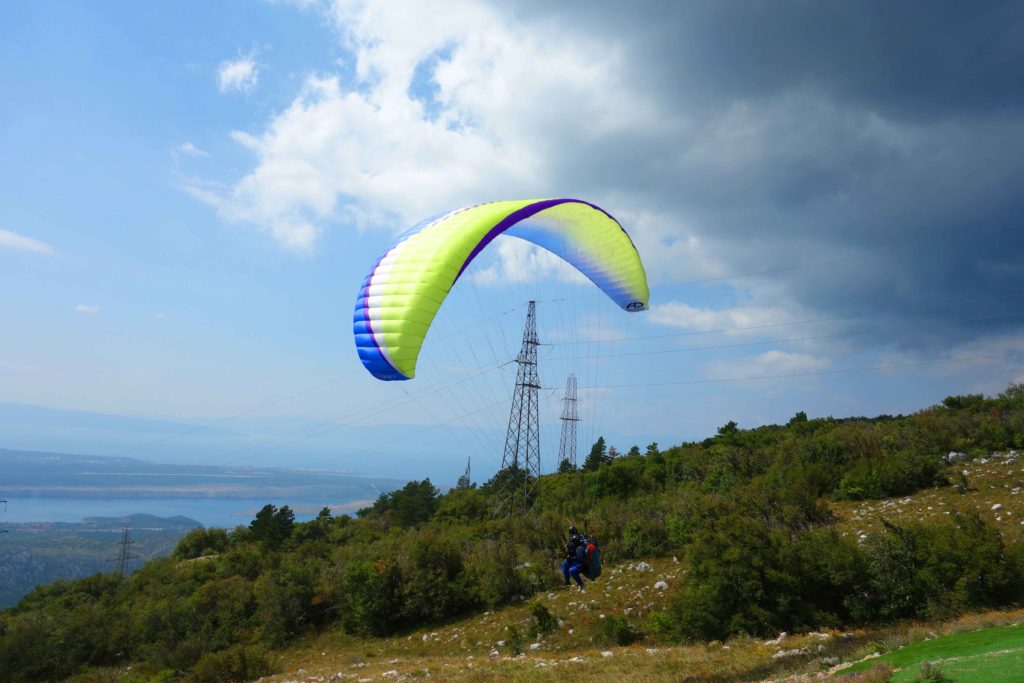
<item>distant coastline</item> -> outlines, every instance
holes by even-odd
[[[31,498],[98,498],[102,499],[207,498],[322,500],[337,506],[357,500],[374,499],[382,492],[400,488],[405,482],[398,479],[367,477],[317,470],[301,470],[284,468],[165,464],[130,458],[98,456],[0,449],[0,464],[4,469],[4,476],[0,483],[0,499]]]

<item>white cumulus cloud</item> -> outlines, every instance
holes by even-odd
[[[54,251],[53,247],[46,243],[8,230],[0,229],[0,247],[4,247],[24,251],[28,251],[48,255],[52,255]]]
[[[428,215],[487,200],[549,196],[560,187],[560,146],[596,141],[636,127],[663,128],[663,120],[632,85],[633,78],[616,45],[579,34],[567,42],[559,26],[543,22],[527,25],[485,4],[464,0],[439,11],[425,2],[397,7],[387,2],[335,2],[330,13],[346,48],[356,57],[353,81],[331,74],[309,76],[297,98],[261,131],[232,133],[233,139],[256,153],[257,166],[224,192],[197,191],[192,194],[214,205],[225,219],[255,225],[288,249],[309,253],[326,225],[341,222],[355,226],[384,225],[397,232]]]
[[[784,325],[792,320],[792,315],[784,309],[772,307],[737,307],[726,309],[697,308],[681,302],[669,302],[653,305],[648,314],[648,319],[655,323],[687,330],[699,331],[756,330],[777,325]]]
[[[233,91],[242,92],[250,92],[258,83],[259,68],[254,55],[247,55],[234,60],[227,60],[221,63],[218,68],[218,84],[220,92],[224,93]]]
[[[816,372],[825,370],[831,366],[831,360],[827,357],[775,350],[771,350],[761,354],[745,358],[715,361],[706,366],[707,373],[711,378],[729,380],[789,375]]]
[[[209,158],[209,153],[195,145],[192,141],[188,141],[178,146],[174,151],[175,154],[187,156]]]
[[[97,305],[92,305],[78,304],[75,308],[76,312],[84,314],[97,314],[101,311],[101,307]]]
[[[483,284],[516,283],[533,281],[540,277],[550,277],[562,281],[584,284],[589,281],[577,270],[551,252],[518,238],[503,236],[497,239],[491,249],[491,253],[496,257],[490,265],[472,274],[472,281]]]

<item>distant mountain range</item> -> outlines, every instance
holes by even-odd
[[[361,477],[326,471],[296,470],[278,468],[161,464],[130,458],[97,456],[0,449],[0,499],[20,497],[81,498],[97,497],[116,498],[227,498],[320,499],[333,502],[374,499],[382,492],[401,487],[405,480]]]
[[[19,450],[110,455],[123,454],[153,462],[225,464],[231,462],[263,467],[308,467],[361,476],[392,477],[397,471],[410,479],[420,480],[429,476],[437,485],[454,484],[470,455],[482,480],[489,478],[500,462],[505,433],[504,424],[493,428],[449,424],[437,429],[417,423],[345,424],[343,429],[331,419],[301,416],[257,415],[240,414],[229,418],[218,415],[181,420],[154,418],[76,410],[0,401],[0,447]],[[492,444],[489,449],[466,445],[479,442],[482,437]],[[613,434],[605,434],[610,443],[618,443]]]

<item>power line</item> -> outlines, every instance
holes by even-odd
[[[687,380],[663,382],[612,384],[593,386],[589,389],[631,388],[707,384],[733,382],[758,381],[758,380],[854,373],[934,365],[961,363],[985,360],[996,360],[1024,356],[1024,352],[1012,352],[1004,354],[911,362],[829,370],[735,378],[721,378],[697,380]]]
[[[356,412],[354,417],[350,414],[314,425],[280,437],[276,437],[254,445],[228,452],[223,457],[255,450],[225,464],[232,464],[277,450],[330,432],[345,426],[350,426],[362,418],[378,414],[382,411],[413,403],[419,399],[439,392],[450,386],[455,386],[499,369],[509,363],[505,362],[491,367],[479,368],[456,381],[442,381],[428,387],[418,394],[412,393],[389,399],[373,405],[367,406]],[[268,448],[262,448],[277,441],[283,442]]]
[[[932,365],[949,364],[1019,357],[1024,356],[1024,352],[1010,352],[1012,353],[949,359],[944,359],[831,370],[801,372],[738,378],[723,378],[696,380],[686,380],[667,382],[635,383],[598,385],[584,388],[595,389],[639,388],[754,381],[837,374],[847,374]],[[347,454],[349,457],[364,454],[386,445],[412,437],[493,408],[495,404],[482,406],[471,412],[456,416],[399,436],[379,442]]]
[[[367,447],[347,453],[347,457],[351,457],[370,452],[380,447],[444,426],[465,418],[491,409],[496,405],[507,402],[507,399],[503,399],[494,404],[489,404],[467,413],[453,417],[447,420],[437,422],[405,434],[379,442]],[[468,460],[467,462],[467,472],[468,470]]]
[[[693,351],[712,350],[797,342],[860,336],[871,333],[869,330],[813,336],[783,338],[726,344],[680,347],[669,349],[650,350],[630,352],[605,353],[598,356],[583,355],[577,358],[584,359],[603,357],[613,357],[642,356]],[[1024,316],[1024,311],[999,315],[974,317],[945,321],[947,324],[1001,319]]]
[[[586,388],[591,389],[634,388],[689,385],[752,381],[838,374],[847,374],[932,365],[951,364],[985,360],[992,360],[1017,357],[1024,355],[1024,351],[999,355],[992,355],[922,361],[851,368],[733,378],[695,379],[665,382],[610,384],[596,384]],[[380,447],[466,418],[490,409],[505,401],[501,400],[444,421],[440,421],[416,431],[377,443],[348,454],[348,456],[357,455],[368,452]],[[356,417],[344,424],[338,424],[338,420],[329,423],[327,428],[246,456],[253,457],[318,436],[356,421],[360,417]],[[444,390],[447,383],[442,382],[425,389],[421,397]],[[457,384],[487,373],[497,368],[485,368],[471,377],[467,377],[452,384]],[[406,396],[406,400],[395,403],[392,407],[397,407],[413,401],[416,397]],[[381,404],[367,408],[366,413],[378,414]]]
[[[550,345],[568,346],[574,344],[610,343],[707,335],[786,327],[823,322],[834,322],[866,319],[873,316],[868,314],[846,316],[833,316],[747,326],[742,326],[704,330],[669,333],[653,335],[644,335],[564,342],[554,342]],[[913,313],[922,313],[949,308],[953,306],[1009,298],[1024,297],[1024,292],[1002,294],[961,300],[915,309]]]
[[[344,375],[336,377],[316,385],[257,405],[242,411],[169,435],[145,443],[130,447],[114,453],[109,457],[118,457],[128,453],[179,438],[266,408],[339,382],[350,377],[360,371],[354,371]]]
[[[840,263],[877,258],[881,256],[907,251],[907,249],[895,249],[853,256],[843,257],[804,264],[797,264],[789,266],[785,266],[746,273],[707,278],[677,281],[652,285],[649,289],[657,289],[678,286],[690,285],[741,279],[759,276],[836,264]]]
[[[910,249],[894,249],[852,256],[842,257],[808,263],[785,266],[757,271],[705,278],[675,281],[650,285],[650,290],[680,286],[702,284],[742,279],[791,271],[825,266],[848,262],[871,259],[907,251]],[[567,300],[563,298],[553,298],[540,301],[549,302],[555,302]],[[601,295],[599,293],[592,293],[583,296],[588,297]]]
[[[189,435],[197,432],[261,410],[337,383],[360,373],[360,369],[335,377],[310,387],[273,399],[269,400],[247,409],[154,440],[126,448],[112,454],[108,457],[118,457],[136,451]],[[523,304],[519,304],[508,309],[503,310],[490,317],[483,319],[457,329],[435,341],[441,341],[460,335],[466,330],[485,324],[499,318],[512,314],[521,308]]]
[[[232,462],[236,462],[270,452],[321,435],[338,428],[350,425],[369,414],[377,411],[406,405],[409,401],[397,401],[389,399],[376,405],[346,416],[308,427],[293,433],[277,437],[228,453],[228,455],[257,450]],[[357,370],[289,394],[269,400],[252,407],[218,419],[115,452],[115,457],[180,438],[278,404],[337,383],[358,374]],[[594,344],[670,338],[766,329],[824,322],[863,319],[870,315],[824,317],[812,319],[708,330],[600,339],[579,339],[553,344],[568,347],[580,344]],[[663,283],[651,288],[659,288],[736,279],[806,268],[825,266],[843,262],[867,259],[895,252],[879,252],[814,262],[721,277]],[[658,350],[644,353],[642,355],[671,353],[675,352],[805,341],[863,334],[865,332],[853,332],[836,334],[708,346]],[[408,396],[413,401],[419,396],[428,396],[458,385],[495,369],[491,366],[480,373],[450,384],[440,382],[427,388],[421,393]],[[461,327],[437,341],[460,335],[465,330],[485,324],[489,320],[506,316],[520,309],[522,303],[487,318]],[[951,307],[955,305],[993,299],[1024,296],[1023,292],[949,302],[917,310],[921,312]],[[641,355],[640,352],[598,353],[572,357],[572,359]],[[978,319],[991,319],[1021,315],[1017,313]],[[278,441],[284,442],[263,450],[258,449]],[[601,387],[596,380],[591,388]],[[704,382],[717,380],[695,380],[692,382]],[[549,301],[564,301],[569,299],[552,299]],[[491,402],[492,406],[501,402]],[[442,387],[431,391],[436,386]],[[560,360],[565,358],[553,357]]]

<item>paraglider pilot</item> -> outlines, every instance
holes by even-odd
[[[570,585],[570,577],[575,581],[581,591],[585,588],[580,574],[586,570],[586,554],[587,540],[579,534],[576,528],[572,525],[569,529],[569,535],[565,549],[565,558],[562,564],[565,587]]]

